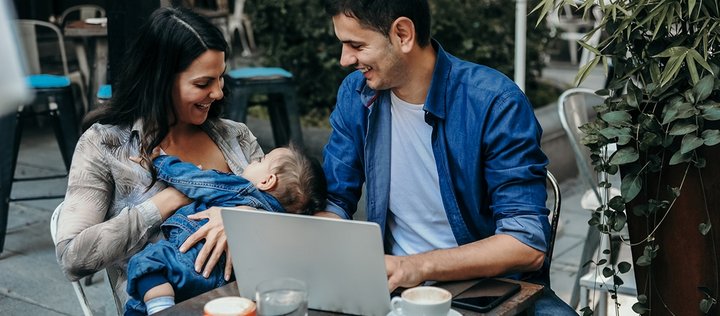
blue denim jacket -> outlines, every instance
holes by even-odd
[[[158,178],[195,201],[178,210],[160,225],[166,239],[149,245],[131,258],[128,267],[128,277],[127,290],[131,298],[126,305],[126,315],[143,314],[145,310],[142,301],[144,286],[139,284],[143,278],[162,274],[163,278],[158,278],[157,285],[169,281],[175,290],[176,300],[181,301],[225,284],[224,273],[225,258],[221,258],[209,277],[205,278],[194,270],[194,262],[205,241],[200,242],[184,253],[179,252],[179,247],[189,236],[200,228],[207,220],[198,221],[190,220],[187,216],[214,206],[233,206],[244,205],[275,212],[285,212],[278,200],[271,195],[260,190],[242,176],[212,170],[202,171],[193,164],[183,162],[173,156],[159,156],[154,161],[158,174]]]
[[[540,149],[541,128],[534,115],[533,109],[523,92],[504,75],[490,68],[461,60],[445,52],[434,40],[432,44],[437,52],[437,59],[430,88],[424,106],[426,123],[433,127],[431,142],[439,176],[442,201],[454,235],[458,244],[462,245],[485,238],[500,232],[510,234],[529,246],[544,252],[550,229],[547,218],[545,178],[548,159]],[[368,220],[379,224],[384,236],[388,209],[390,174],[390,91],[375,91],[368,87],[361,73],[357,70],[346,78],[339,89],[336,107],[329,118],[333,131],[324,150],[324,168],[328,181],[328,210],[344,218],[350,218],[355,211],[361,192],[362,185],[366,180],[367,212]]]

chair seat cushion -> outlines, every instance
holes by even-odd
[[[100,87],[96,95],[98,99],[105,100],[109,100],[112,96],[112,86],[108,84],[105,84]]]
[[[71,83],[70,79],[65,76],[54,75],[44,74],[39,74],[35,75],[30,75],[26,77],[26,81],[27,85],[34,89],[53,88],[60,88],[69,87]]]
[[[292,78],[293,74],[284,69],[277,67],[245,67],[243,68],[235,69],[228,72],[229,76],[234,79],[259,79],[282,78]]]

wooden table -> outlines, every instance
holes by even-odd
[[[107,65],[108,61],[107,24],[89,24],[81,20],[76,20],[66,24],[63,30],[65,37],[73,40],[81,72],[86,76],[88,90],[86,98],[90,109],[95,102],[95,95],[100,86],[106,83]]]
[[[512,315],[516,315],[527,310],[532,310],[535,300],[537,300],[541,294],[543,286],[531,283],[506,279],[501,279],[507,281],[517,283],[521,285],[521,291],[510,298],[499,306],[487,313],[480,313],[454,308],[463,315],[497,316]],[[187,315],[202,315],[204,305],[211,300],[216,298],[228,296],[239,296],[239,292],[235,281],[224,286],[195,297],[180,303],[171,308],[161,312],[155,315],[176,315],[180,316]],[[444,282],[435,285],[446,289],[451,292],[454,296],[459,294],[474,285],[477,281],[462,281],[460,282]],[[336,313],[310,309],[308,314],[313,316],[332,315],[340,315]]]

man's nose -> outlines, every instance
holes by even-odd
[[[354,65],[357,64],[357,59],[354,53],[349,49],[348,49],[346,45],[343,45],[343,46],[340,59],[340,65],[344,67],[349,67]]]

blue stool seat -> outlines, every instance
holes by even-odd
[[[30,75],[26,77],[26,84],[30,87],[34,89],[62,88],[69,87],[71,83],[70,79],[65,76],[54,75],[44,74],[37,74],[35,75]]]
[[[247,114],[247,108],[250,104],[250,98],[254,95],[267,95],[268,102],[260,103],[267,107],[273,132],[273,136],[276,147],[288,144],[292,140],[295,145],[303,146],[298,107],[296,101],[296,95],[291,73],[284,69],[276,67],[247,67],[228,71],[225,77],[225,82],[229,92],[226,113],[226,118],[245,123]]]
[[[112,96],[112,86],[108,84],[103,84],[98,90],[96,97],[101,100],[109,100]]]
[[[276,67],[244,67],[246,68],[235,69],[228,72],[228,76],[234,79],[252,79],[259,78],[265,79],[274,78],[291,78],[294,76],[289,72],[284,69]]]

